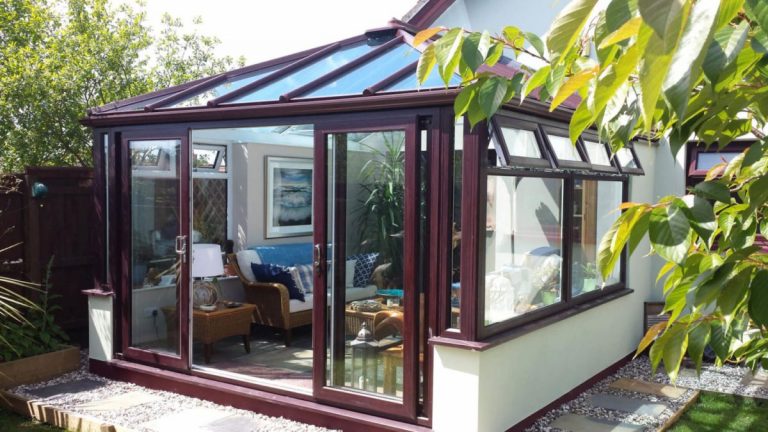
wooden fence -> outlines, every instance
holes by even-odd
[[[57,322],[67,330],[83,330],[88,324],[87,300],[80,290],[92,288],[94,265],[96,258],[93,243],[93,179],[92,170],[87,168],[58,168],[29,168],[22,174],[6,176],[1,180],[5,184],[16,183],[15,190],[0,193],[0,275],[13,277],[37,283],[43,282],[49,260],[53,257],[50,282],[52,292],[61,296],[56,302],[63,308],[56,316]],[[34,197],[32,191],[35,184],[43,184],[48,192],[43,196]]]

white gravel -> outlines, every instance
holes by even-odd
[[[609,384],[620,378],[627,378],[669,384],[669,379],[661,368],[652,376],[648,356],[642,356],[630,362],[613,375],[602,380],[574,399],[551,411],[536,421],[527,431],[561,431],[548,425],[555,419],[566,413],[579,414],[602,419],[645,425],[648,431],[658,430],[670,416],[685,404],[693,396],[693,389],[727,393],[753,397],[768,398],[768,388],[760,386],[743,386],[741,381],[749,369],[731,365],[726,365],[720,368],[709,365],[702,366],[701,377],[679,376],[675,385],[691,388],[678,399],[673,399],[645,394],[619,390],[610,388]],[[590,395],[599,393],[610,394],[665,404],[670,407],[657,418],[598,408],[590,405]]]
[[[27,391],[61,383],[87,379],[104,383],[101,387],[83,392],[58,395],[43,399],[48,404],[71,412],[98,419],[108,423],[122,426],[143,432],[152,432],[152,429],[141,426],[146,422],[161,418],[166,415],[193,408],[209,408],[240,416],[252,418],[252,427],[245,432],[270,432],[274,431],[319,432],[329,431],[329,429],[301,423],[283,418],[270,417],[250,411],[243,410],[169,392],[150,389],[129,383],[110,380],[93,374],[87,371],[87,353],[83,352],[80,369],[45,382],[19,386],[11,390],[13,393],[33,399],[38,399]],[[146,403],[122,410],[94,412],[81,409],[79,405],[138,390],[161,397],[159,402]]]

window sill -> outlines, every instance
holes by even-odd
[[[634,292],[632,289],[624,288],[594,299],[574,306],[559,313],[545,317],[540,319],[505,331],[491,336],[484,340],[480,341],[471,341],[439,336],[431,338],[427,341],[430,345],[441,346],[445,346],[474,351],[484,351],[492,348],[529,333],[535,331],[611,301],[628,295]]]
[[[99,289],[90,289],[86,290],[82,290],[81,293],[87,296],[92,297],[114,297],[115,294],[114,291],[107,291]]]

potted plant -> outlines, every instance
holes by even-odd
[[[598,272],[595,263],[589,262],[582,266],[582,273],[583,277],[582,281],[582,292],[587,292],[594,291],[597,285]]]
[[[80,355],[76,347],[65,345],[68,337],[55,322],[53,313],[61,308],[53,303],[57,296],[50,293],[51,286],[50,280],[52,257],[48,264],[44,281],[40,286],[31,283],[0,277],[0,389],[8,388],[27,383],[42,381],[76,369],[79,365]],[[36,295],[37,301],[35,302],[9,288],[9,284],[29,290]]]
[[[379,253],[379,262],[384,263],[375,271],[382,276],[381,288],[402,288],[403,223],[404,219],[404,174],[405,163],[404,142],[405,138],[400,132],[384,133],[384,144],[382,150],[368,145],[363,145],[372,155],[361,169],[360,174],[361,187],[365,193],[365,198],[358,210],[364,222],[359,225],[360,244],[363,250]]]

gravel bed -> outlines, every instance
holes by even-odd
[[[694,390],[707,390],[753,397],[768,398],[768,388],[757,386],[744,386],[741,381],[749,369],[731,365],[726,365],[720,368],[709,365],[703,366],[700,377],[682,375],[678,377],[676,385],[690,388],[679,399],[673,399],[609,388],[609,384],[620,378],[635,379],[666,384],[671,384],[663,369],[652,376],[650,362],[647,356],[642,356],[630,362],[614,374],[600,381],[574,399],[551,411],[537,420],[527,431],[561,431],[549,426],[552,421],[562,415],[567,413],[584,415],[601,419],[644,425],[648,431],[658,430],[670,416],[683,406],[693,396]],[[590,395],[602,393],[665,404],[669,407],[657,418],[632,414],[595,407],[590,404]]]
[[[158,419],[169,414],[193,408],[209,408],[252,419],[252,426],[246,432],[270,432],[274,431],[321,432],[330,431],[329,429],[301,423],[283,418],[270,417],[250,411],[243,410],[169,392],[150,389],[129,383],[110,380],[93,374],[87,371],[87,353],[83,352],[80,369],[45,382],[19,386],[11,390],[15,394],[34,399],[38,399],[28,391],[56,384],[86,379],[101,382],[102,386],[88,391],[58,395],[43,399],[48,404],[65,410],[92,418],[96,418],[105,422],[130,428],[140,432],[152,432],[152,430],[142,426],[146,422]],[[138,390],[160,397],[160,401],[138,405],[124,410],[103,411],[96,413],[78,408],[79,405]]]

